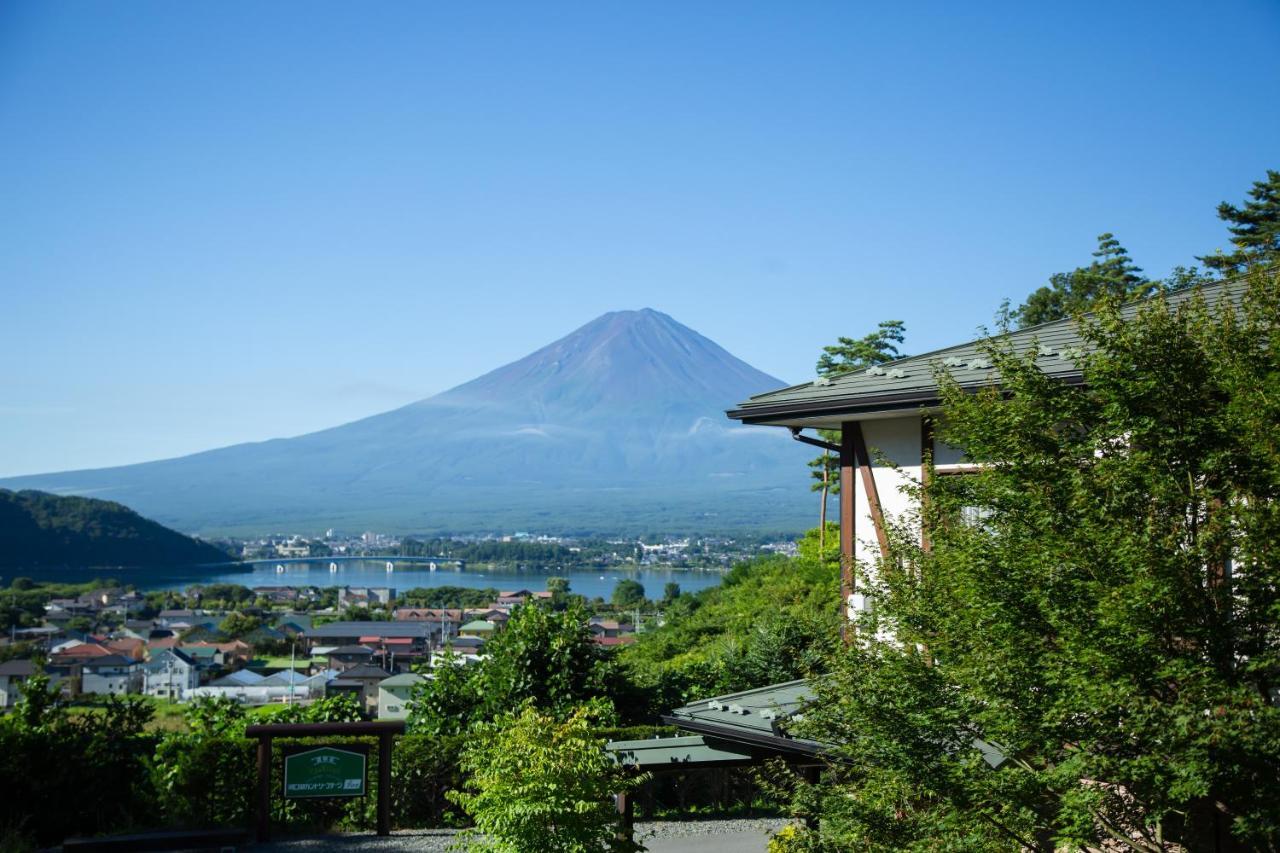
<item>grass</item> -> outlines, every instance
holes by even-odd
[[[289,669],[292,661],[289,656],[270,656],[268,657],[256,657],[249,662],[250,667],[256,668]],[[307,669],[313,664],[314,659],[307,657],[300,657],[293,660],[292,664],[295,669]]]
[[[129,698],[137,700],[151,706],[153,710],[153,716],[144,729],[150,732],[187,731],[187,727],[184,714],[184,705],[168,699],[131,694]],[[67,710],[71,714],[102,714],[105,698],[83,696],[69,703]]]

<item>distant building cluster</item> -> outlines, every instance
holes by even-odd
[[[367,715],[394,720],[407,716],[411,690],[441,664],[474,663],[483,658],[485,643],[504,629],[515,607],[553,599],[551,591],[504,590],[488,605],[468,608],[397,607],[394,587],[343,587],[338,591],[336,608],[305,613],[289,610],[271,611],[243,636],[224,640],[220,628],[230,613],[213,609],[188,608],[163,610],[148,619],[138,617],[146,602],[137,592],[104,588],[78,597],[48,601],[44,626],[16,630],[12,639],[35,644],[46,653],[43,665],[25,658],[0,664],[0,709],[18,701],[23,682],[42,671],[65,697],[141,695],[182,702],[199,697],[221,697],[246,705],[304,703],[339,694],[351,694]],[[634,642],[636,627],[618,619],[596,616],[588,622],[594,641],[606,647]],[[317,595],[312,587],[266,586],[253,589],[256,599],[287,608]],[[76,617],[115,617],[119,627],[97,633],[79,632],[69,626]],[[352,607],[374,607],[392,618],[379,620],[342,620]],[[265,654],[264,649],[289,649],[290,655]]]

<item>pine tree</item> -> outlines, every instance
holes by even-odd
[[[1104,297],[1118,297],[1125,300],[1139,299],[1150,295],[1158,289],[1159,283],[1146,278],[1114,235],[1108,232],[1098,236],[1098,248],[1093,253],[1094,261],[1087,267],[1080,267],[1070,272],[1051,275],[1049,284],[1034,291],[1014,313],[1019,325],[1025,327],[1063,318],[1092,308]]]
[[[1238,208],[1226,202],[1220,204],[1217,211],[1220,219],[1227,222],[1234,251],[1227,253],[1220,252],[1199,258],[1204,264],[1225,277],[1243,271],[1249,266],[1259,262],[1268,263],[1280,256],[1280,171],[1268,170],[1266,181],[1255,181],[1243,208]]]

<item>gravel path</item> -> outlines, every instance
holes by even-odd
[[[788,822],[782,819],[727,819],[720,820],[637,822],[634,837],[654,853],[765,853],[768,836]],[[456,840],[455,830],[402,830],[384,838],[369,834],[351,835],[331,835],[278,841],[250,847],[254,853],[343,853],[347,851],[382,851],[404,853],[448,853],[457,849],[451,846]]]

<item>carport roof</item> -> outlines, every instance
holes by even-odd
[[[663,717],[664,722],[685,730],[725,740],[768,747],[790,752],[817,753],[825,748],[819,742],[792,737],[781,729],[780,723],[798,714],[813,696],[807,680],[802,679],[698,701],[676,709]]]

